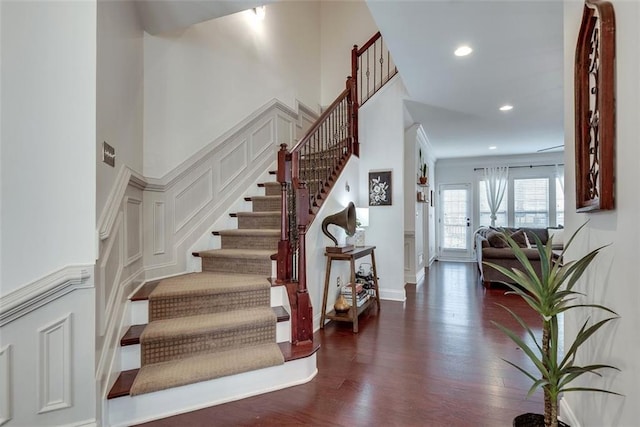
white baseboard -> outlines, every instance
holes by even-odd
[[[398,301],[402,302],[406,301],[406,293],[404,289],[400,290],[394,290],[386,289],[382,288],[381,290],[380,288],[380,299],[385,300]]]
[[[565,398],[564,397],[559,400],[559,411],[561,420],[569,425],[573,427],[581,427],[581,423],[577,419],[575,415],[571,409]]]
[[[98,425],[97,420],[93,419],[91,420],[85,420],[74,423],[68,424],[62,427],[98,427]]]

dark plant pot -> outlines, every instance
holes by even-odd
[[[544,415],[540,414],[527,413],[517,416],[513,421],[513,427],[545,427],[544,419]],[[570,427],[570,426],[558,420],[558,426],[561,427]]]

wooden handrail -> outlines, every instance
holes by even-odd
[[[388,82],[397,72],[397,68],[393,62],[389,51],[385,44],[381,33],[377,32],[360,48],[356,45],[353,46],[352,53],[352,75],[356,89],[356,96],[355,101],[357,105],[356,110],[361,106]]]
[[[358,56],[360,56],[375,43],[378,39],[382,37],[380,32],[379,31],[371,37],[363,46],[358,49],[357,48],[357,44],[353,46],[356,47],[357,51],[356,51]]]
[[[314,133],[320,128],[335,109],[337,105],[349,95],[350,88],[346,88],[333,102],[319,117],[314,124],[298,142],[292,149],[291,151],[298,151],[302,145],[303,146],[313,133]]]

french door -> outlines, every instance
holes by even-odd
[[[471,244],[472,233],[471,226],[471,197],[470,184],[444,184],[439,187],[440,210],[439,257],[446,259],[470,259],[472,251]]]

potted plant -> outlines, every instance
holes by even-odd
[[[576,352],[594,333],[611,320],[615,319],[619,316],[609,308],[596,304],[577,304],[573,302],[582,293],[572,290],[575,284],[603,247],[599,247],[577,260],[561,263],[566,251],[586,222],[573,234],[558,257],[552,249],[552,235],[545,246],[535,234],[533,235],[541,262],[541,272],[539,277],[532,266],[526,254],[510,236],[502,234],[521,265],[523,269],[509,269],[487,262],[483,263],[506,275],[512,283],[504,283],[511,289],[508,293],[520,296],[540,316],[542,323],[542,337],[539,341],[531,329],[518,315],[508,308],[502,305],[524,329],[536,346],[528,345],[518,333],[496,322],[492,322],[520,347],[537,368],[537,372],[531,373],[512,362],[504,360],[522,372],[533,381],[528,397],[540,386],[544,393],[544,416],[537,414],[524,414],[514,419],[514,426],[535,426],[558,427],[558,400],[561,393],[573,391],[594,391],[614,394],[618,393],[596,388],[573,386],[569,384],[585,373],[600,375],[599,371],[606,368],[618,369],[607,364],[575,365]],[[568,310],[582,308],[602,310],[614,315],[589,325],[589,318],[585,321],[572,342],[565,341],[565,355],[560,354],[560,341],[558,327],[558,316]],[[530,419],[536,419],[535,423],[526,423]]]
[[[426,164],[423,160],[422,152],[420,148],[419,150],[419,157],[418,176],[418,180],[419,184],[424,185],[427,183],[426,170]]]
[[[421,167],[421,175],[419,179],[421,184],[427,184],[428,180],[427,173],[427,167],[426,163],[423,163]]]

